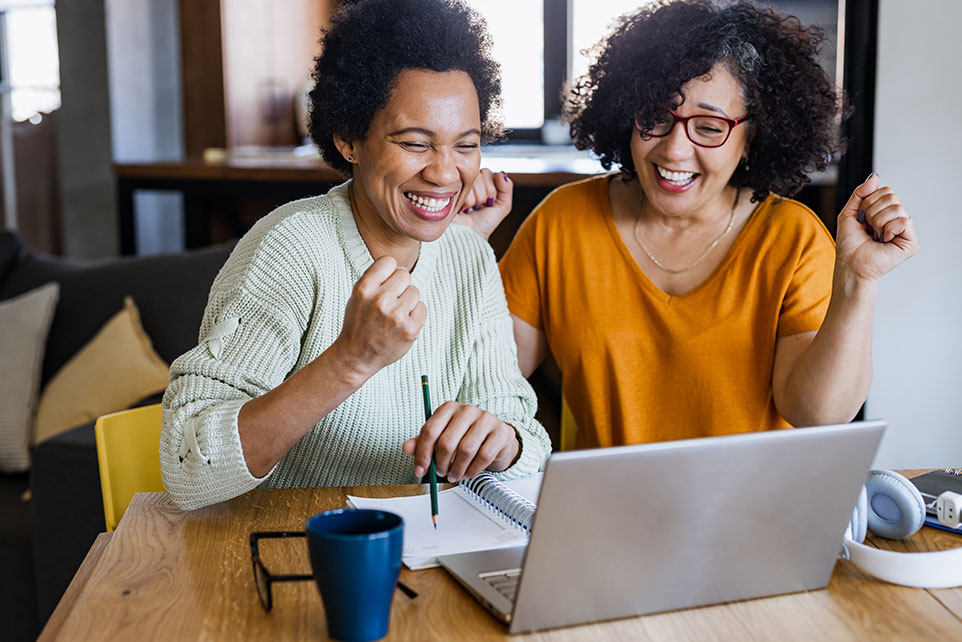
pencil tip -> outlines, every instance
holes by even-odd
[[[432,515],[432,519],[434,526],[435,531],[437,528],[437,519],[438,519],[437,515]]]

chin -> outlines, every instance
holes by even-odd
[[[449,226],[452,219],[443,219],[440,221],[429,223],[422,221],[418,221],[402,230],[402,233],[410,239],[420,242],[431,242],[440,238]]]
[[[430,242],[435,241],[443,235],[450,223],[450,221],[446,221],[443,225],[439,226],[436,230],[425,231],[419,239],[423,242]]]

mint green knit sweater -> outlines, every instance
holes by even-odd
[[[266,477],[256,479],[247,469],[238,432],[237,415],[244,403],[272,389],[327,349],[341,332],[344,311],[354,285],[373,260],[355,225],[345,182],[327,194],[286,204],[262,219],[243,237],[214,281],[199,333],[199,345],[174,361],[164,401],[160,457],[164,484],[174,503],[187,510],[229,499],[256,487],[298,487],[414,483],[413,460],[401,451],[402,442],[417,435],[425,419],[419,377],[429,375],[435,407],[450,399],[487,410],[517,429],[523,449],[516,463],[498,476],[509,479],[541,470],[551,448],[543,427],[534,420],[537,399],[518,368],[512,328],[497,267],[491,248],[470,230],[454,224],[435,242],[423,243],[411,278],[428,310],[426,323],[406,356],[377,373],[297,442]]]

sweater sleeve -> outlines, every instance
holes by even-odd
[[[257,486],[264,478],[254,477],[247,468],[237,424],[239,409],[248,401],[278,386],[295,367],[300,351],[301,338],[307,324],[306,311],[312,310],[312,288],[303,286],[295,277],[304,274],[304,260],[291,245],[269,238],[243,238],[214,282],[200,329],[199,344],[173,362],[170,371],[170,383],[164,397],[160,457],[163,482],[170,497],[181,509],[190,510],[235,497]]]
[[[534,418],[537,408],[537,399],[530,385],[520,372],[512,326],[499,273],[492,256],[485,277],[483,318],[479,334],[469,360],[466,377],[459,396],[459,402],[478,407],[495,415],[515,429],[521,442],[521,453],[515,463],[504,471],[495,474],[497,478],[508,479],[526,476],[542,470],[551,451],[550,439],[542,425]]]

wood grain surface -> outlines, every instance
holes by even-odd
[[[380,487],[256,490],[227,502],[189,513],[178,510],[163,493],[138,493],[107,545],[91,551],[93,565],[77,596],[43,632],[42,640],[286,640],[327,639],[324,612],[313,582],[274,584],[274,610],[265,613],[258,602],[253,582],[248,535],[253,530],[303,530],[306,519],[317,512],[344,506],[346,493],[374,497],[423,493],[421,486],[388,486]],[[847,561],[839,561],[827,589],[604,622],[519,636],[507,636],[506,627],[491,616],[443,570],[402,571],[401,579],[420,594],[413,601],[398,590],[394,599],[389,640],[683,640],[949,640],[962,639],[962,589],[928,591],[891,585],[866,576]],[[305,539],[261,541],[261,558],[273,573],[310,573]],[[874,542],[877,546],[901,550],[937,550],[962,544],[958,536],[926,527],[907,542]]]
[[[98,534],[80,567],[68,586],[64,594],[45,626],[41,634],[38,638],[38,642],[45,642],[49,640],[55,640],[59,637],[65,620],[70,614],[77,599],[85,586],[93,570],[97,565],[113,533],[106,532]]]

